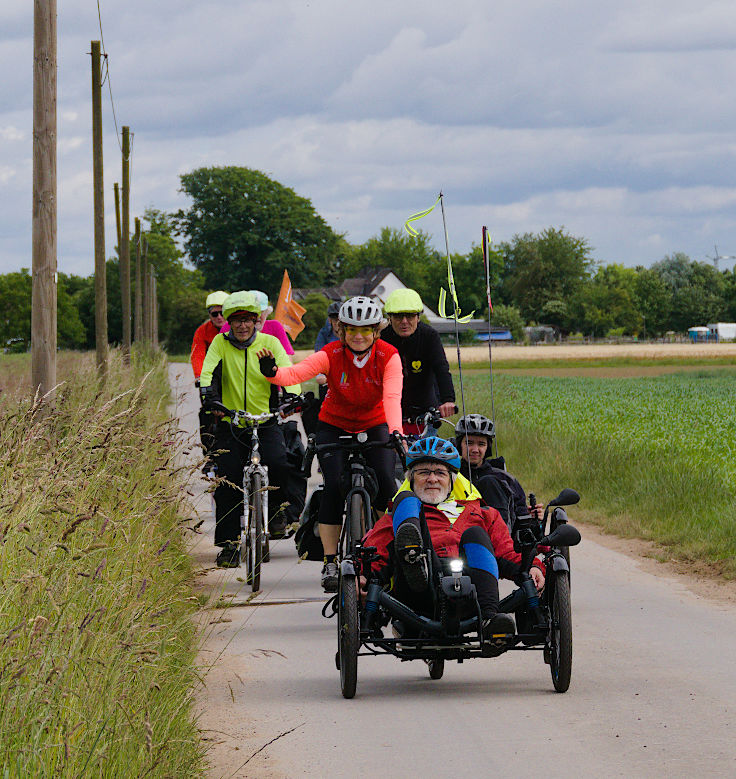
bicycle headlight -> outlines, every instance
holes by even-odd
[[[259,452],[253,452],[251,455],[250,460],[252,465],[259,465],[261,461],[261,457]]]
[[[450,568],[451,572],[456,573],[461,573],[463,569],[464,565],[463,561],[460,559],[452,559],[450,562]]]

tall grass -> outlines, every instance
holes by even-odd
[[[112,356],[108,383],[99,391],[91,356],[67,357],[54,409],[47,415],[27,397],[10,398],[5,391],[0,416],[0,644],[0,761],[6,776],[38,777],[81,776],[199,776],[203,767],[203,751],[191,712],[196,637],[191,617],[197,605],[190,588],[191,571],[178,510],[182,492],[175,468],[173,429],[166,416],[167,388],[164,359],[139,357],[130,369],[123,368],[118,354]]]
[[[668,555],[687,561],[705,561],[713,572],[736,578],[736,509],[732,497],[736,484],[736,437],[733,424],[736,396],[733,378],[716,369],[713,373],[671,375],[652,378],[615,379],[522,377],[498,376],[495,383],[496,412],[500,452],[506,457],[509,470],[519,477],[526,489],[548,499],[564,485],[578,489],[584,498],[581,506],[588,518],[612,533],[651,540],[667,547]],[[467,378],[468,409],[490,414],[487,378],[475,375]]]

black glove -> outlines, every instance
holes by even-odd
[[[276,375],[277,369],[275,358],[269,355],[265,355],[259,358],[259,367],[262,375],[268,378],[272,378]]]
[[[210,386],[205,387],[200,387],[200,396],[203,408],[206,408],[211,405],[212,402],[219,400],[215,392],[214,387]]]

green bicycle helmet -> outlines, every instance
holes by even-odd
[[[407,313],[422,313],[424,306],[421,298],[415,290],[407,288],[392,291],[387,298],[384,305],[384,311],[386,314]]]

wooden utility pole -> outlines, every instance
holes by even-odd
[[[42,396],[46,395],[56,386],[57,308],[57,166],[56,155],[57,133],[56,111],[57,101],[57,45],[56,0],[34,0],[33,132],[32,268],[32,301],[31,320],[32,376],[33,391]]]
[[[116,220],[117,236],[117,241],[118,257],[120,257],[121,249],[121,224],[120,201],[120,196],[119,185],[116,181],[114,184],[114,196]]]
[[[155,275],[152,270],[151,289],[152,289],[151,296],[152,335],[152,345],[154,349],[158,349],[159,345],[158,334],[158,311],[157,288],[157,280]]]
[[[140,342],[143,340],[142,333],[142,286],[143,280],[141,270],[141,232],[140,219],[136,217],[135,220],[135,239],[134,239],[136,255],[135,280],[135,305],[134,316],[135,328],[134,332],[135,342]]]
[[[142,302],[143,314],[143,340],[147,342],[151,341],[151,326],[150,307],[151,303],[150,286],[150,270],[148,260],[148,244],[145,235],[141,237],[142,243],[142,288],[143,298]]]
[[[103,149],[102,126],[101,75],[100,41],[91,41],[92,98],[93,179],[94,211],[95,298],[95,316],[96,362],[100,376],[104,377],[106,373],[108,333],[107,324],[107,307],[104,208]]]
[[[130,156],[130,133],[129,126],[123,126],[122,131],[122,210],[120,248],[120,269],[122,309],[123,362],[129,364],[131,345],[131,300],[130,277],[130,255],[129,204],[130,180],[129,176]]]

